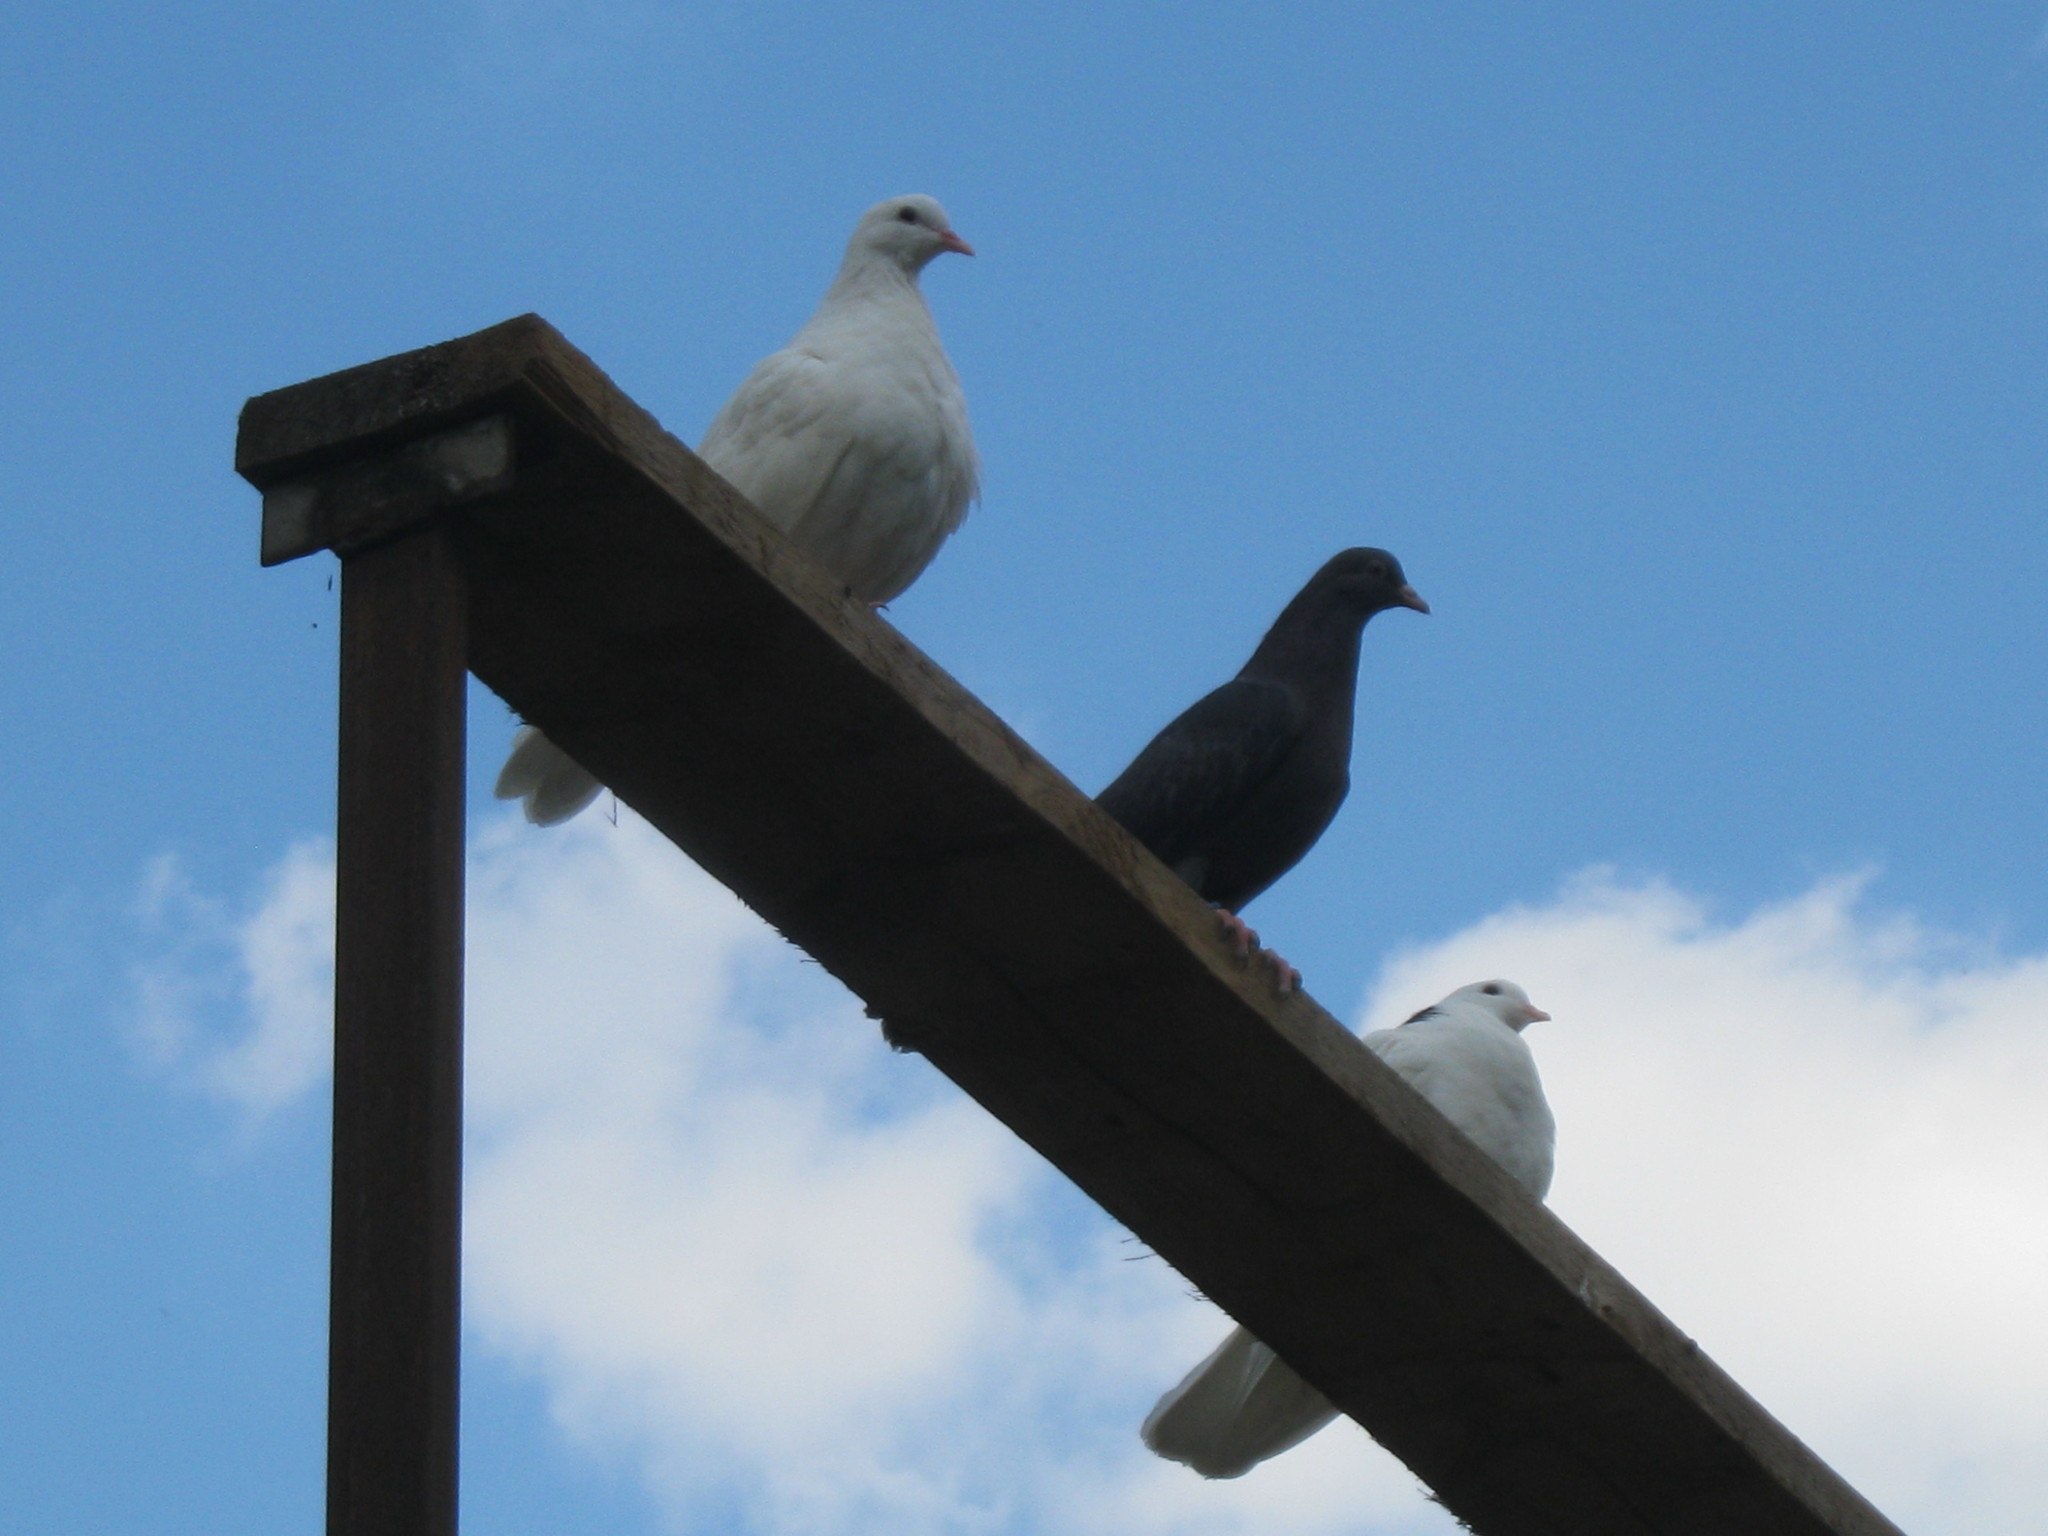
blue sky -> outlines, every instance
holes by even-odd
[[[0,493],[10,510],[0,714],[11,726],[0,998],[0,1526],[42,1533],[306,1528],[319,1516],[326,1133],[318,1057],[322,845],[332,815],[333,564],[256,568],[256,498],[230,472],[235,412],[246,395],[538,310],[686,440],[813,305],[861,208],[896,191],[933,192],[981,254],[926,273],[985,456],[985,500],[891,619],[1090,791],[1242,656],[1307,572],[1349,543],[1394,549],[1435,615],[1390,614],[1367,631],[1354,797],[1318,850],[1250,914],[1340,1017],[1405,1013],[1480,970],[1518,975],[1558,1020],[1537,1040],[1563,1127],[1556,1208],[1914,1530],[2022,1530],[2048,1487],[1954,1425],[2047,1428],[2048,1337],[2015,1299],[2048,1284],[2048,1158],[2019,1106],[2048,1088],[2037,1021],[2048,941],[2043,485],[2048,485],[2048,66],[2039,5],[1152,7],[479,4],[17,8],[0,21]],[[830,987],[761,938],[630,821],[524,832],[486,797],[510,723],[484,694],[472,709],[477,908],[473,1010],[472,1276],[464,1501],[474,1529],[564,1532],[1082,1529],[1077,1509],[1116,1510],[1126,1530],[1234,1530],[1291,1509],[1295,1530],[1439,1530],[1408,1484],[1335,1431],[1228,1490],[1128,1461],[1131,1425],[1219,1327],[1149,1267],[1114,1263],[1115,1236],[914,1064],[880,1056]],[[849,1168],[851,1208],[928,1210],[903,1249],[929,1263],[930,1303],[788,1424],[657,1304],[668,1291],[749,1335],[706,1285],[687,1187],[779,1192],[788,1215]],[[622,1112],[610,1077],[551,1101],[519,1070],[566,1028],[666,1086]],[[1951,1336],[1909,1262],[1941,1231],[2004,1349]],[[547,1267],[548,1221],[630,1187],[581,1248],[618,1257],[570,1286]],[[1812,1371],[1874,1373],[1809,1397],[1759,1312],[1800,1340],[1833,1318]],[[887,1155],[926,1138],[957,1153],[957,1182],[906,1192]],[[1004,1484],[962,1420],[995,1403],[981,1433],[1031,1442],[1032,1486]],[[665,923],[707,924],[701,996],[665,968]],[[808,1153],[766,1172],[735,1106],[762,1107]],[[817,1257],[727,1238],[800,1293]],[[1018,1340],[1073,1346],[1072,1377],[1016,1370]],[[1947,1405],[1940,1419],[1858,1417],[1870,1402]],[[792,1476],[858,1440],[859,1470]],[[1807,1244],[1824,1203],[1863,1219]],[[801,1359],[757,1375],[800,1394]]]

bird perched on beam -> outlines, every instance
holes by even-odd
[[[1465,986],[1396,1027],[1366,1034],[1364,1043],[1539,1200],[1548,1192],[1554,1164],[1555,1127],[1523,1029],[1548,1018],[1514,982],[1495,980]],[[1234,1478],[1309,1437],[1338,1414],[1333,1404],[1241,1326],[1156,1405],[1140,1430],[1147,1447],[1210,1478]]]
[[[1348,792],[1357,670],[1363,628],[1373,615],[1394,607],[1430,612],[1391,554],[1375,548],[1353,548],[1332,557],[1288,603],[1237,676],[1203,698],[1165,727],[1097,798],[1097,804],[1218,909],[1239,953],[1249,955],[1258,941],[1235,913],[1297,863],[1327,828]],[[1299,978],[1285,962],[1269,955],[1283,990],[1291,990]]]
[[[860,599],[879,606],[906,590],[962,521],[978,492],[979,464],[959,383],[917,282],[922,269],[941,252],[973,253],[934,198],[908,194],[877,203],[856,224],[838,274],[811,318],[786,347],[759,362],[709,426],[699,450],[705,461]],[[520,729],[494,790],[499,799],[522,799],[528,820],[544,826],[571,818],[597,797],[602,785],[532,726]]]

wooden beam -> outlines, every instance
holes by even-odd
[[[430,527],[347,557],[342,573],[327,1520],[328,1536],[456,1536],[465,712],[465,582],[448,530]]]
[[[543,321],[528,316],[489,331],[251,400],[243,415],[237,467],[265,492],[334,474],[359,456],[498,413],[515,424],[507,482],[442,513],[470,583],[470,663],[482,679],[862,997],[895,1037],[938,1066],[1357,1419],[1485,1536],[1873,1536],[1895,1530],[1624,1281],[1307,997],[1277,999],[1228,952],[1207,907],[938,667],[836,586]]]

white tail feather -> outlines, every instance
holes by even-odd
[[[535,825],[546,826],[568,820],[585,808],[602,792],[603,785],[531,725],[520,727],[493,791],[497,799],[523,799],[526,819]]]
[[[1241,1326],[1156,1405],[1140,1430],[1145,1444],[1159,1456],[1182,1463],[1208,1478],[1234,1478],[1307,1438],[1337,1416],[1333,1405]]]

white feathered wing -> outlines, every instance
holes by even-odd
[[[787,348],[761,361],[708,429],[699,451],[707,462],[864,602],[886,603],[908,588],[962,522],[978,490],[979,464],[959,384],[914,278],[884,263],[854,267],[836,283],[818,312]]]
[[[497,799],[521,799],[527,820],[537,826],[551,826],[570,819],[587,807],[603,791],[601,783],[534,727],[526,724],[516,732],[511,748],[493,788]]]
[[[934,199],[907,195],[869,208],[853,233],[838,274],[811,318],[786,347],[759,362],[712,421],[699,454],[777,526],[865,602],[886,603],[909,587],[963,520],[978,492],[979,464],[962,391],[916,279],[923,266],[942,250],[969,252]],[[573,817],[601,793],[601,783],[535,728],[521,729],[493,790],[499,799],[522,799],[528,821],[547,826]]]
[[[1554,1165],[1555,1126],[1530,1050],[1518,1031],[1533,1019],[1546,1018],[1512,982],[1494,981],[1464,987],[1397,1028],[1372,1032],[1363,1041],[1539,1200],[1547,1193]],[[1235,1478],[1310,1437],[1339,1414],[1334,1405],[1241,1326],[1158,1402],[1140,1429],[1147,1448],[1213,1479]]]

